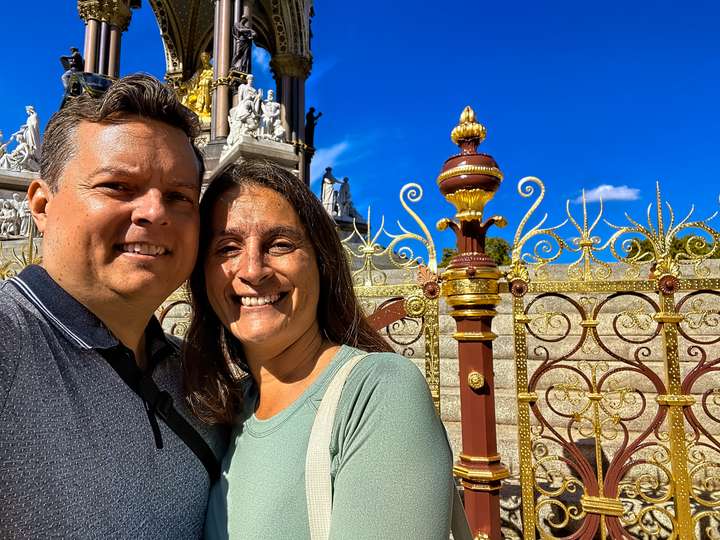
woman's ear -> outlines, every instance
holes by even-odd
[[[29,203],[29,208],[36,226],[39,232],[44,233],[47,222],[47,212],[49,204],[52,198],[52,193],[47,183],[43,180],[33,180],[28,188],[27,195]]]

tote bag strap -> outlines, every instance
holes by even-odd
[[[335,414],[343,387],[348,376],[357,363],[368,355],[357,355],[344,364],[335,375],[327,388],[319,407],[312,427],[306,456],[305,481],[307,504],[311,540],[327,540],[329,536],[332,506],[331,463],[331,458],[329,449]]]
[[[332,504],[331,459],[329,448],[336,411],[344,385],[350,373],[356,364],[368,356],[364,354],[353,357],[340,368],[329,384],[321,402],[312,427],[306,455],[305,478],[306,496],[311,540],[328,540],[331,522]],[[457,489],[453,486],[451,529],[455,540],[473,540],[472,536]]]

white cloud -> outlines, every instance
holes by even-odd
[[[636,188],[631,188],[626,185],[619,186],[615,186],[608,184],[603,184],[595,188],[585,191],[585,200],[588,202],[598,202],[601,198],[603,202],[614,200],[627,201],[639,199],[640,194],[640,190]],[[582,203],[582,194],[572,201],[575,203]]]
[[[255,68],[259,68],[264,71],[269,71],[270,54],[264,49],[260,47],[254,46],[252,50],[252,56]]]
[[[350,146],[347,141],[342,141],[329,147],[321,148],[316,151],[311,163],[311,185],[320,180],[325,171],[326,167],[331,167],[336,165],[338,159]]]

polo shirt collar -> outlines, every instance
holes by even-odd
[[[119,341],[100,320],[87,308],[73,297],[51,278],[44,268],[31,264],[10,280],[26,298],[36,306],[47,318],[55,326],[69,337],[71,341],[81,348],[88,349],[108,349],[120,345]],[[152,318],[146,330],[146,340],[150,341],[148,350],[157,351],[167,343],[162,327],[155,317]]]

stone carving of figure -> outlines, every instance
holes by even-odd
[[[30,157],[38,161],[40,156],[40,148],[39,118],[33,106],[29,105],[25,109],[28,116],[26,123],[22,125],[17,133],[22,135],[24,141],[27,145],[30,153]]]
[[[0,129],[0,157],[1,157],[6,153],[6,149],[8,145],[10,142],[10,140],[6,141],[8,142],[3,142],[3,133]]]
[[[247,17],[242,17],[239,22],[235,23],[232,28],[233,42],[232,68],[243,73],[249,74],[251,69],[251,57],[252,43],[256,36],[256,32],[250,28]]]
[[[61,78],[66,93],[70,83],[70,79],[74,73],[83,72],[84,68],[84,61],[81,54],[76,47],[71,47],[70,50],[71,54],[68,56],[61,56],[60,60],[65,70]]]
[[[0,236],[7,237],[19,235],[20,225],[18,215],[18,211],[14,208],[11,200],[3,200],[2,209],[0,212]]]
[[[240,136],[248,134],[253,136],[257,135],[257,131],[260,126],[261,114],[261,105],[262,91],[254,88],[253,83],[254,79],[252,75],[248,75],[245,83],[238,86],[238,104],[229,111],[228,119],[230,126],[230,131],[226,143],[228,147],[233,145],[239,140]]]
[[[322,181],[321,201],[324,207],[331,216],[337,215],[336,205],[337,201],[337,193],[334,188],[334,185],[337,181],[332,174],[332,168],[327,166]]]
[[[23,170],[38,170],[38,163],[32,156],[30,146],[26,143],[22,133],[15,133],[11,139],[15,138],[17,145],[12,152],[0,156],[0,169],[20,171]]]
[[[282,134],[276,133],[276,127],[282,127],[280,116],[281,107],[279,103],[274,100],[274,94],[273,90],[268,90],[267,99],[262,104],[262,114],[260,130],[260,136],[275,140],[281,140]]]
[[[314,147],[314,134],[315,128],[317,124],[318,119],[322,116],[321,112],[315,114],[315,107],[310,107],[306,115],[305,136],[305,142],[307,146]]]
[[[351,217],[351,212],[350,210],[352,206],[350,195],[349,186],[349,181],[348,177],[345,177],[340,185],[337,197],[338,216],[343,217]]]
[[[13,196],[13,200],[12,204],[17,211],[18,227],[19,228],[18,235],[25,236],[29,235],[32,216],[29,210],[29,202],[27,196],[23,199],[21,199],[19,194],[15,193]]]
[[[209,120],[211,116],[212,102],[211,96],[213,77],[213,68],[210,62],[210,54],[204,51],[200,56],[201,66],[197,72],[186,82],[181,84],[179,91],[182,103],[189,108],[199,116],[201,120]]]

